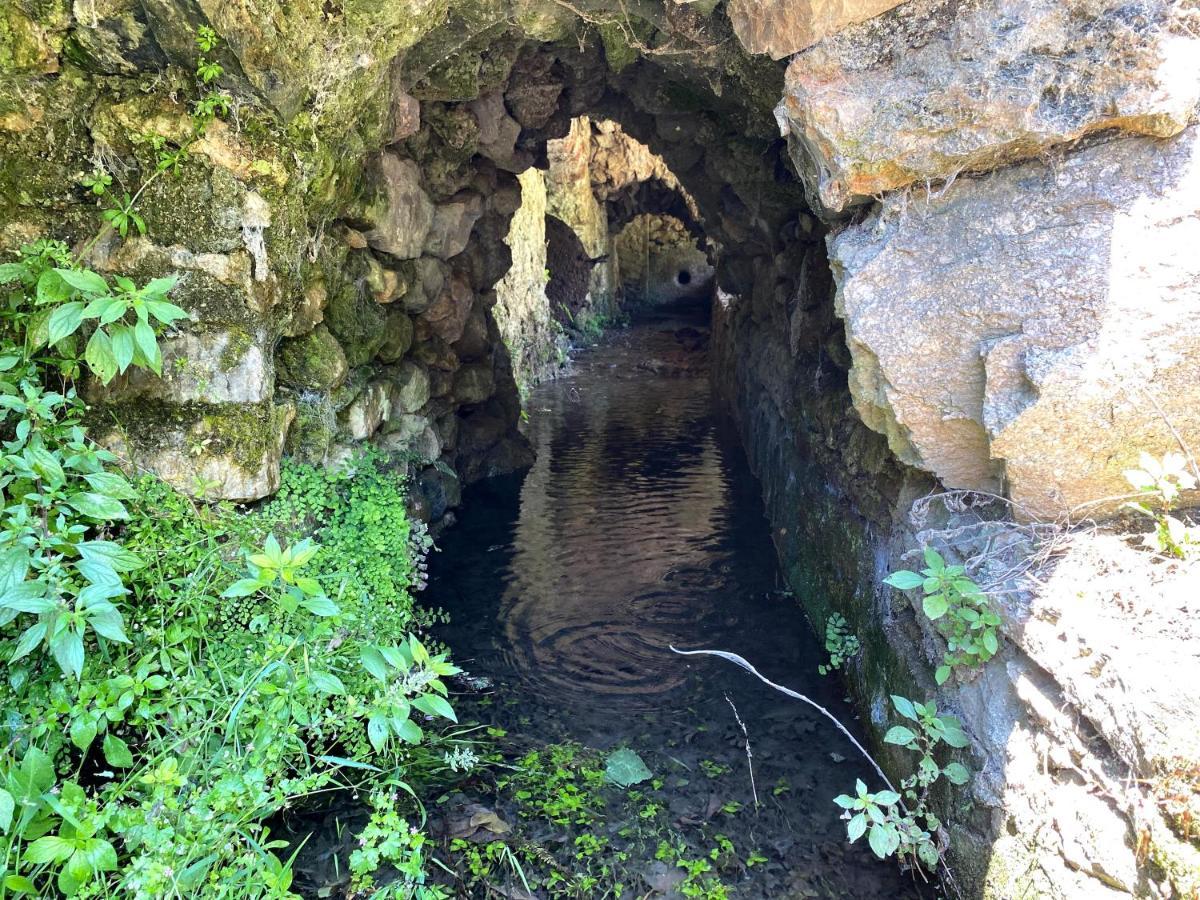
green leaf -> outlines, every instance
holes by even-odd
[[[102,744],[103,755],[107,763],[114,768],[129,768],[133,766],[133,756],[127,744],[120,738],[110,732],[105,737]]]
[[[112,350],[118,369],[118,373],[124,373],[133,361],[135,348],[133,331],[128,325],[114,324],[110,329],[110,334]]]
[[[0,832],[7,833],[12,825],[13,817],[15,809],[15,802],[12,794],[6,789],[0,787]]]
[[[871,826],[868,838],[868,842],[873,852],[881,859],[885,859],[893,853],[899,843],[899,836],[894,827],[884,824],[878,823]]]
[[[386,718],[381,714],[375,714],[369,717],[367,725],[367,731],[369,740],[373,748],[378,752],[382,752],[386,746],[388,738],[388,728]]]
[[[36,300],[38,305],[63,302],[69,299],[73,292],[71,287],[62,277],[58,270],[48,269],[39,276],[36,286],[35,293]]]
[[[965,748],[969,745],[969,740],[957,720],[946,718],[943,722],[942,740],[950,746],[958,749]]]
[[[889,729],[883,739],[885,743],[906,746],[911,743],[916,739],[916,734],[904,726],[898,725]]]
[[[4,884],[7,889],[19,893],[35,894],[37,891],[37,887],[28,877],[16,875],[9,875],[4,880]]]
[[[360,660],[369,674],[384,682],[388,681],[389,667],[379,649],[369,645],[363,645],[360,649]]]
[[[117,362],[113,352],[111,340],[106,332],[98,328],[92,335],[85,349],[84,359],[90,370],[100,379],[103,384],[107,384],[117,375]]]
[[[119,611],[113,604],[105,602],[88,608],[86,616],[89,625],[97,634],[109,640],[121,643],[130,643],[124,629],[123,619]]]
[[[903,570],[893,573],[884,579],[884,583],[901,590],[911,590],[921,586],[923,580],[921,576],[914,572],[906,570]]]
[[[874,795],[875,801],[879,806],[889,806],[898,803],[900,799],[900,795],[894,791],[884,790]]]
[[[24,631],[13,650],[10,662],[15,662],[32,652],[44,639],[48,629],[45,621],[36,623]]]
[[[258,579],[250,578],[244,578],[239,580],[221,593],[222,598],[238,598],[250,596],[256,593],[262,589],[263,585]]]
[[[107,293],[109,289],[105,279],[97,273],[86,269],[74,269],[58,268],[54,270],[62,280],[76,290],[87,293],[96,294]]]
[[[146,322],[138,321],[133,329],[134,340],[152,369],[157,373],[161,375],[161,354],[154,331]]]
[[[431,716],[439,716],[457,722],[456,714],[450,704],[443,698],[435,694],[427,694],[416,697],[412,702],[413,706]]]
[[[48,323],[48,343],[52,345],[73,333],[78,329],[82,321],[83,302],[75,301],[56,307],[51,314]]]
[[[147,308],[150,314],[161,323],[168,325],[178,320],[189,318],[189,314],[181,308],[171,303],[159,300],[147,300]]]
[[[326,596],[322,595],[307,597],[300,604],[306,609],[314,615],[321,617],[326,617],[338,615],[340,611],[338,606]]]
[[[22,855],[25,861],[37,865],[62,861],[71,856],[75,849],[74,842],[52,835],[48,835],[37,839],[27,846]]]
[[[30,557],[28,550],[20,546],[13,546],[0,553],[0,597],[11,587],[23,581],[29,569]]]
[[[410,744],[414,745],[419,744],[422,739],[423,735],[422,729],[413,721],[406,719],[394,724],[394,729],[397,735],[403,740]]]
[[[50,640],[50,650],[61,670],[68,675],[73,675],[78,681],[81,677],[85,656],[82,635],[73,628],[69,628]]]
[[[135,554],[115,542],[98,540],[82,542],[75,547],[86,561],[103,561],[113,570],[117,572],[129,572],[143,567],[145,563]]]
[[[966,767],[959,763],[955,762],[951,762],[942,769],[942,772],[951,783],[957,785],[962,785],[969,781],[970,775]]]
[[[68,497],[67,503],[83,515],[99,521],[108,521],[118,519],[128,519],[128,513],[125,507],[120,501],[96,492],[80,492]]]
[[[142,290],[142,294],[147,300],[160,298],[166,296],[176,285],[178,281],[178,276],[156,277],[146,284]]]
[[[865,833],[867,825],[866,815],[862,813],[858,813],[849,820],[847,827],[847,835],[850,842],[852,843],[856,841]]]
[[[949,604],[945,595],[941,593],[925,596],[923,603],[923,610],[926,616],[931,620],[936,620],[945,615],[949,608]]]
[[[55,601],[46,597],[46,585],[40,581],[25,581],[6,590],[0,600],[0,607],[20,612],[26,612],[40,614],[52,611],[56,605]]]
[[[899,713],[906,718],[916,721],[918,717],[912,701],[907,698],[897,695],[891,695],[891,699],[894,706]]]
[[[127,500],[137,499],[138,494],[123,475],[113,472],[85,473],[84,478],[95,491],[112,498]]]
[[[652,773],[638,754],[629,748],[621,748],[610,754],[606,761],[605,774],[608,780],[619,787],[626,788],[652,778]]]
[[[948,679],[951,673],[951,667],[948,665],[943,665],[938,667],[935,673],[935,681],[939,686],[945,683]]]
[[[335,674],[324,672],[312,672],[309,677],[311,682],[315,688],[323,693],[333,695],[345,695],[346,689],[342,681]]]
[[[85,753],[97,735],[97,725],[95,720],[90,717],[82,717],[73,720],[70,726],[69,733],[72,743]]]
[[[998,641],[995,632],[990,629],[983,632],[982,642],[989,654],[993,655],[997,653],[998,649]]]
[[[378,772],[382,771],[379,767],[366,763],[342,757],[329,755],[324,755],[316,757],[317,761],[336,766]]]
[[[943,557],[932,547],[925,547],[923,553],[926,565],[936,573],[942,572],[945,568],[945,563]]]

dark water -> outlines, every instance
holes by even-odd
[[[816,672],[824,654],[782,582],[756,483],[731,428],[714,410],[706,368],[704,322],[665,313],[614,335],[577,359],[572,375],[536,388],[526,405],[537,463],[524,477],[487,482],[468,492],[460,522],[441,538],[424,601],[449,611],[453,623],[439,632],[460,666],[493,682],[484,707],[466,707],[475,717],[504,726],[520,744],[572,739],[598,749],[632,746],[673,789],[669,811],[680,823],[705,823],[724,816],[714,808],[735,799],[744,809],[719,822],[720,830],[764,851],[770,862],[745,871],[735,885],[735,897],[916,897],[910,881],[890,863],[878,863],[865,846],[849,846],[832,797],[852,788],[857,776],[873,784],[869,769],[845,739],[822,717],[723,661],[675,656],[668,647],[725,649],[743,655],[769,677],[805,693],[855,727],[838,682]],[[749,732],[760,809],[755,811],[743,737],[733,706]]]

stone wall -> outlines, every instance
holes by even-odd
[[[622,230],[615,243],[623,290],[631,303],[652,305],[687,298],[708,299],[712,292],[714,272],[705,252],[697,243],[697,238],[679,220],[669,216],[646,214],[635,219]]]

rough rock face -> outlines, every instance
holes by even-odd
[[[1135,137],[1082,150],[1054,164],[1032,163],[956,183],[935,199],[890,198],[871,216],[830,239],[830,252],[853,365],[849,378],[856,408],[869,426],[886,435],[893,452],[904,462],[930,471],[948,486],[1000,493],[1003,487],[1023,514],[1053,517],[1071,508],[1126,492],[1122,471],[1135,463],[1140,449],[1159,455],[1177,447],[1172,427],[1192,445],[1200,443],[1200,411],[1190,392],[1200,383],[1200,262],[1190,248],[1200,245],[1200,129],[1192,128],[1168,143]]]
[[[750,53],[767,53],[774,59],[781,59],[806,48],[846,25],[866,21],[900,4],[904,0],[731,0],[727,11],[738,38]]]
[[[1185,4],[1161,0],[1033,0],[1018,4],[989,0],[973,5],[915,0],[872,22],[839,33],[794,58],[788,69],[784,100],[776,114],[817,208],[835,211],[907,185],[950,179],[964,171],[984,171],[1039,154],[1050,147],[1108,128],[1166,138],[1183,130],[1200,97],[1200,35]]]

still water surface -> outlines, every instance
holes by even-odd
[[[865,846],[849,847],[833,796],[851,789],[857,776],[880,789],[849,743],[822,717],[721,660],[679,657],[668,648],[717,648],[741,654],[771,678],[811,696],[855,728],[839,682],[816,671],[825,656],[798,608],[784,590],[759,492],[731,426],[714,409],[706,367],[707,329],[678,312],[657,314],[578,357],[570,375],[537,387],[527,402],[527,433],[537,452],[536,465],[522,477],[487,481],[468,492],[460,522],[443,536],[422,601],[448,610],[452,623],[439,631],[458,664],[492,682],[484,706],[467,706],[469,715],[504,726],[520,744],[569,739],[600,749],[632,746],[669,785],[671,814],[677,822],[711,825],[760,847],[770,861],[741,874],[736,897],[917,897],[910,880],[890,864],[877,863]],[[761,808],[755,814],[743,733],[732,708],[747,726]],[[714,808],[732,799],[744,807],[733,817]],[[701,772],[728,770],[714,779]]]

